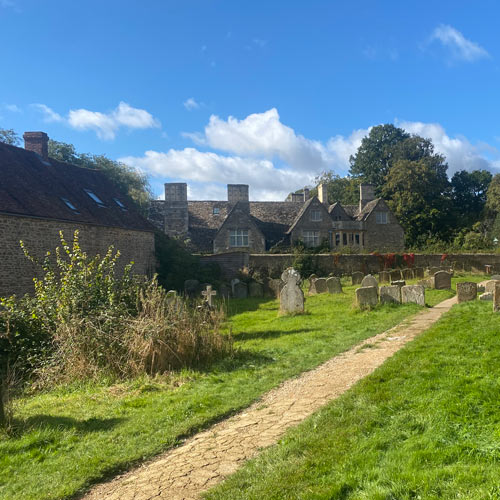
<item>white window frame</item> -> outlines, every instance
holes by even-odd
[[[303,230],[302,232],[302,236],[303,242],[306,247],[314,247],[319,246],[320,242],[319,241],[319,231],[309,230]]]
[[[231,229],[229,232],[229,247],[249,247],[248,233],[248,229]]]
[[[376,217],[376,223],[379,224],[387,224],[388,222],[388,216],[387,212],[377,212],[375,213]]]
[[[322,215],[321,210],[317,209],[312,209],[310,213],[310,217],[311,221],[316,222],[321,222],[322,220]]]

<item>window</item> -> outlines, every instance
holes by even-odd
[[[359,245],[360,243],[360,236],[359,234],[355,234],[355,241],[356,245]]]
[[[61,198],[61,199],[67,206],[69,208],[74,212],[77,213],[79,213],[77,208],[67,198]]]
[[[230,247],[248,247],[248,229],[236,229],[234,230],[230,230]]]
[[[379,224],[386,224],[388,223],[387,218],[387,212],[376,212],[376,223]]]
[[[311,210],[311,221],[322,221],[322,214],[320,210]]]
[[[124,211],[128,210],[127,209],[123,203],[117,198],[113,198],[114,202]]]
[[[346,246],[347,244],[347,233],[343,233],[343,245]]]
[[[217,207],[213,207],[213,215],[219,215],[220,213],[220,209]]]
[[[335,233],[335,246],[339,246],[340,244],[340,233],[336,232],[338,233]]]
[[[101,199],[90,190],[88,189],[84,189],[84,190],[90,198],[96,202],[99,207],[105,207],[105,206]]]
[[[349,240],[352,245],[353,242],[353,233],[349,233]]]
[[[304,230],[303,233],[303,241],[305,246],[308,247],[314,247],[319,245],[319,231],[312,231]]]

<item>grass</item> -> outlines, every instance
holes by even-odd
[[[500,346],[498,342],[500,315],[491,313],[492,303],[476,301],[457,305],[431,328],[342,396],[289,432],[278,445],[267,450],[225,482],[205,496],[208,500],[295,499],[383,500],[438,499],[500,499]]]
[[[0,435],[0,499],[51,499],[71,497],[97,482],[175,445],[182,439],[247,406],[262,394],[287,379],[312,368],[361,341],[391,327],[421,309],[413,304],[398,306],[385,305],[367,313],[352,308],[354,287],[344,287],[345,294],[335,296],[323,295],[307,298],[305,315],[286,317],[278,317],[278,302],[274,300],[253,299],[229,302],[229,324],[240,354],[203,370],[174,373],[154,379],[142,378],[116,385],[105,382],[61,387],[49,392],[19,397],[13,404],[15,419],[12,433]],[[428,291],[427,300],[431,305],[451,296],[452,291]]]

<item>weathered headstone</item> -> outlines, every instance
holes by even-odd
[[[356,304],[360,309],[375,307],[378,303],[378,287],[370,286],[365,287],[360,287],[355,290],[356,298]]]
[[[398,286],[400,288],[406,285],[406,282],[403,280],[397,280],[395,281],[391,281],[391,285],[396,286]]]
[[[496,280],[495,281],[495,287],[493,293],[493,312],[500,312],[500,281]]]
[[[176,299],[177,299],[178,295],[176,290],[169,290],[166,294],[167,303],[168,301],[172,301]]]
[[[315,280],[319,277],[317,275],[313,273],[313,275],[312,273],[309,277],[309,280],[310,282]]]
[[[419,280],[417,284],[421,286],[424,286],[424,288],[433,288],[433,278],[429,278],[425,279]]]
[[[375,277],[370,274],[364,277],[361,283],[361,286],[364,287],[368,287],[372,286],[378,288],[378,283]]]
[[[393,281],[397,281],[401,280],[402,277],[400,269],[390,270],[390,278],[391,282]]]
[[[425,287],[418,285],[406,285],[401,288],[401,299],[402,303],[415,303],[421,306],[425,306]]]
[[[248,286],[248,293],[250,297],[263,297],[263,287],[261,283],[254,281],[252,281]]]
[[[495,283],[500,280],[489,280],[485,282],[485,292],[489,292],[493,293],[495,287]]]
[[[468,301],[472,301],[476,300],[477,296],[477,284],[473,282],[462,282],[456,284],[457,298],[458,303],[460,303]]]
[[[246,299],[248,296],[248,287],[246,283],[242,282],[239,282],[234,284],[233,289],[233,297],[237,299]]]
[[[300,286],[301,278],[299,272],[292,268],[289,268],[282,272],[281,278],[285,284],[280,294],[280,312],[285,314],[296,313],[300,313],[304,312],[304,296]]]
[[[186,280],[184,283],[184,290],[186,295],[192,297],[196,296],[197,295],[200,284],[198,280]]]
[[[423,279],[424,277],[424,268],[420,267],[415,267],[414,269],[413,267],[414,274],[414,278],[419,279]]]
[[[439,290],[440,289],[451,289],[451,276],[448,272],[444,271],[439,271],[434,274],[434,288]]]
[[[235,278],[231,280],[231,289],[234,297],[235,291],[235,285],[238,283],[240,283],[240,280],[237,278]]]
[[[435,273],[442,271],[440,267],[430,267],[429,270],[429,276],[432,277],[436,274]]]
[[[479,295],[479,300],[484,301],[492,301],[493,299],[493,293],[491,292],[486,292]]]
[[[317,278],[314,282],[314,288],[315,286],[316,293],[320,294],[321,293],[327,293],[328,291],[326,282],[326,278]]]
[[[360,272],[353,272],[352,275],[352,285],[362,284],[361,283],[363,279],[364,275],[364,274]]]
[[[269,279],[266,284],[266,292],[270,294],[272,296],[279,299],[280,293],[284,285],[284,283],[281,279],[277,278],[273,278],[275,279]]]
[[[379,277],[378,281],[380,282],[378,283],[389,283],[390,281],[390,273],[386,271],[380,271],[378,277]]]
[[[207,285],[205,290],[201,292],[203,294],[201,295],[205,297],[205,300],[209,307],[213,307],[213,300],[212,298],[218,293],[214,290],[213,290],[211,285]]]
[[[492,275],[490,279],[492,280],[496,280],[500,281],[500,275],[496,274],[494,275]]]
[[[381,286],[379,290],[380,294],[380,301],[382,304],[387,303],[401,303],[401,288],[395,284],[390,286]]]
[[[329,293],[332,294],[337,294],[342,293],[342,288],[340,278],[336,277],[328,277],[326,281],[327,288]]]
[[[225,284],[222,284],[219,288],[219,295],[225,299],[230,298],[232,292],[231,287]]]
[[[406,268],[402,270],[402,276],[404,280],[411,280],[414,278],[414,274],[413,269],[409,268]]]
[[[183,307],[183,303],[182,299],[178,296],[177,291],[173,290],[169,290],[166,294],[166,300],[168,307],[170,310],[179,312],[182,308]]]

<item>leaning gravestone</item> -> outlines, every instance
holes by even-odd
[[[326,281],[327,288],[329,293],[332,294],[337,294],[342,293],[342,288],[340,278],[336,277],[329,277]]]
[[[263,286],[260,282],[251,281],[248,287],[248,293],[250,297],[263,297]]]
[[[190,297],[192,297],[196,296],[199,288],[200,284],[198,280],[186,280],[184,283],[184,290],[186,295]]]
[[[396,285],[392,285],[390,286],[381,286],[379,290],[380,294],[380,301],[382,304],[389,303],[401,303],[401,296],[400,287]]]
[[[379,278],[379,283],[389,283],[390,281],[390,273],[386,271],[381,271],[378,276]]]
[[[360,272],[355,272],[353,273],[352,274],[352,285],[362,284],[361,283],[363,279],[364,275],[364,274]]]
[[[300,287],[301,279],[300,274],[294,268],[289,268],[282,272],[281,278],[285,284],[280,294],[280,312],[284,314],[296,313],[300,313],[304,312],[304,296]]]
[[[413,267],[414,277],[414,278],[419,279],[423,279],[424,277],[424,268],[420,267],[415,267],[414,269]]]
[[[402,303],[415,303],[421,306],[425,306],[425,288],[420,285],[406,285],[401,288],[401,299]]]
[[[414,278],[414,274],[413,270],[409,268],[406,268],[402,270],[402,276],[404,280],[411,280]]]
[[[468,301],[472,301],[476,300],[477,296],[477,284],[472,282],[463,282],[461,283],[457,283],[456,287],[457,295],[457,299],[458,303],[460,303]]]
[[[328,291],[326,280],[326,278],[317,278],[314,282],[314,286],[317,294],[323,293],[327,293]]]
[[[356,298],[356,305],[362,309],[369,308],[377,306],[378,302],[378,288],[373,286],[368,286],[366,287],[360,287],[355,290]]]
[[[362,281],[361,284],[362,287],[368,287],[372,286],[378,288],[378,283],[375,277],[370,274],[366,276],[365,276]]]
[[[493,293],[493,312],[500,312],[500,281],[495,280],[495,287]]]
[[[390,280],[392,281],[396,281],[401,280],[402,277],[401,272],[399,269],[394,270],[390,271]]]
[[[451,276],[448,272],[444,271],[439,271],[434,274],[434,288],[439,290],[442,289],[451,289]]]
[[[233,289],[233,297],[237,299],[246,299],[248,296],[248,288],[246,283],[242,282],[239,282],[234,284]]]

